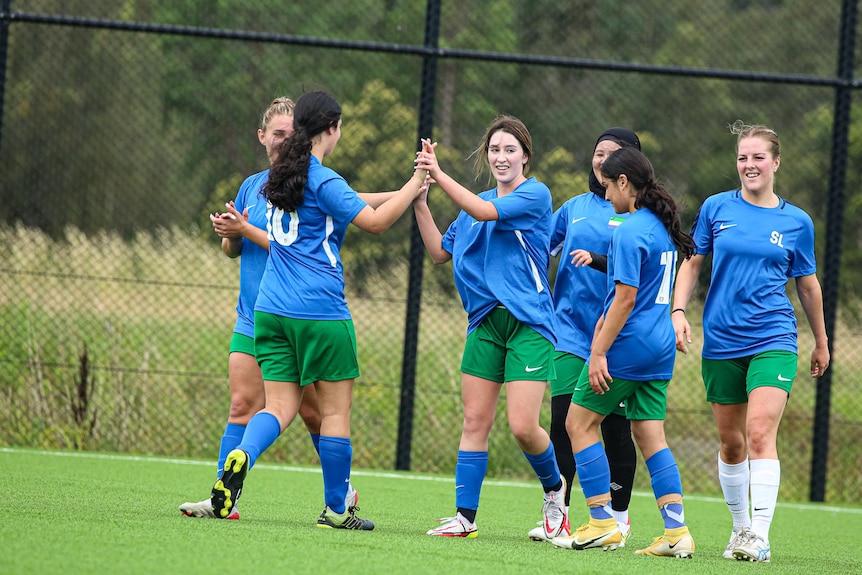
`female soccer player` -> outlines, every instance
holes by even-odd
[[[589,192],[575,196],[564,203],[553,215],[550,247],[552,257],[561,254],[554,286],[554,303],[557,321],[555,366],[557,377],[551,383],[551,418],[550,435],[560,470],[567,482],[565,503],[568,507],[576,469],[566,425],[566,420],[573,391],[590,351],[590,343],[607,294],[607,254],[612,233],[627,214],[620,216],[605,197],[605,190],[601,183],[600,167],[608,155],[624,146],[640,147],[639,137],[629,129],[615,127],[604,131],[598,138],[594,147],[589,183]],[[631,534],[628,512],[637,461],[630,423],[625,417],[625,407],[621,406],[607,416],[601,425],[603,442],[610,464],[612,486],[612,511],[621,531],[623,546]],[[528,534],[532,540],[544,540],[542,527],[536,527]]]
[[[222,238],[221,245],[223,252],[230,258],[240,257],[240,287],[236,309],[237,317],[229,351],[228,373],[231,402],[226,426],[220,444],[216,477],[221,476],[227,454],[239,445],[250,418],[265,406],[265,394],[262,376],[254,354],[254,319],[253,310],[269,249],[269,241],[266,234],[266,201],[260,194],[269,174],[268,169],[248,177],[242,184],[235,200],[229,203],[225,213],[211,215],[212,228]],[[264,113],[257,134],[271,165],[276,159],[279,145],[292,134],[294,102],[285,96],[273,100]],[[320,431],[320,418],[315,391],[312,387],[303,397],[299,412],[317,451]],[[215,518],[211,502],[208,498],[202,501],[184,503],[179,508],[183,515],[194,517]],[[358,495],[351,488],[349,496],[351,506],[355,506]],[[239,510],[235,507],[226,519],[239,519]]]
[[[693,231],[697,253],[681,265],[675,290],[673,319],[678,349],[686,353],[692,330],[684,314],[706,255],[713,253],[711,279],[703,313],[702,376],[719,434],[718,475],[726,502],[734,523],[723,557],[769,563],[771,556],[769,531],[775,509],[780,480],[780,464],[777,451],[777,432],[798,368],[797,326],[793,307],[786,294],[787,279],[796,278],[797,293],[816,342],[810,361],[810,375],[816,379],[826,372],[830,361],[823,311],[821,287],[815,273],[814,227],[810,216],[775,193],[775,176],[780,164],[780,145],[776,132],[762,125],[746,125],[739,121],[730,128],[737,137],[737,169],[741,187],[708,197],[701,206]]]
[[[501,115],[489,127],[475,154],[477,173],[487,163],[497,186],[476,195],[446,174],[439,166],[433,145],[426,140],[417,158],[416,167],[428,171],[432,179],[462,210],[443,236],[437,227],[428,206],[426,191],[413,204],[423,242],[436,265],[452,260],[455,282],[468,316],[467,338],[461,365],[464,418],[455,474],[457,511],[455,517],[443,519],[440,526],[427,532],[431,536],[472,538],[478,535],[475,519],[488,462],[488,441],[502,384],[506,386],[508,425],[545,490],[543,510],[545,537],[551,538],[569,530],[564,508],[565,485],[555,460],[554,448],[546,431],[538,423],[547,380],[553,378],[554,316],[547,274],[549,259],[549,234],[552,211],[550,191],[545,185],[526,177],[532,156],[532,142],[526,126],[516,118]]]
[[[341,136],[341,105],[328,93],[316,91],[303,94],[294,108],[294,134],[282,144],[262,194],[269,204],[266,213],[270,251],[255,307],[255,352],[262,371],[267,405],[251,419],[240,444],[228,454],[223,473],[213,487],[211,498],[215,515],[227,518],[238,501],[247,473],[262,452],[269,447],[296,416],[305,387],[312,383],[316,387],[321,417],[319,452],[323,470],[325,507],[316,524],[322,528],[373,530],[372,521],[357,517],[347,498],[351,465],[350,412],[354,379],[359,376],[354,328],[344,294],[343,269],[339,252],[349,223],[371,233],[383,233],[401,216],[418,194],[426,176],[417,170],[399,191],[381,194],[376,208],[364,201],[337,173],[323,165],[323,160],[333,152]]]
[[[604,418],[624,402],[636,441],[646,463],[655,495],[665,526],[664,534],[636,554],[664,556],[691,557],[694,552],[694,542],[685,523],[679,470],[665,439],[664,428],[668,387],[675,361],[674,331],[670,318],[669,307],[678,250],[687,258],[694,248],[692,238],[680,230],[679,208],[663,186],[657,182],[650,161],[637,148],[625,147],[611,154],[600,167],[607,198],[617,212],[631,214],[613,233],[608,256],[608,281],[610,289],[592,341],[589,360],[575,387],[567,419],[567,427],[574,452],[581,486],[589,508],[590,519],[570,536],[554,538],[551,542],[560,547],[582,550],[591,548],[616,549],[623,539],[610,508],[610,472],[608,460],[598,436],[598,429]]]

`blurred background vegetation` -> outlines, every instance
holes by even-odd
[[[777,193],[808,211],[815,220],[824,289],[837,296],[837,323],[831,336],[835,350],[826,501],[859,502],[862,488],[862,354],[857,323],[862,277],[862,126],[859,122],[858,80],[851,81],[851,123],[840,125],[835,114],[843,25],[855,40],[855,8],[848,24],[846,0],[718,0],[693,6],[685,0],[532,0],[361,0],[320,3],[265,0],[3,0],[0,51],[0,240],[5,256],[0,272],[0,394],[0,444],[214,457],[228,407],[226,358],[237,288],[237,263],[222,256],[207,216],[232,198],[243,178],[267,166],[255,133],[262,113],[273,97],[326,88],[344,105],[343,138],[328,161],[358,192],[396,189],[409,177],[419,136],[436,139],[443,169],[478,192],[488,187],[485,174],[475,180],[468,156],[496,114],[512,114],[527,122],[534,144],[533,174],[550,186],[555,206],[585,190],[594,139],[608,126],[636,129],[660,176],[685,205],[684,223],[690,223],[704,197],[737,186],[734,137],[727,128],[735,119],[770,125],[783,140]],[[433,267],[412,247],[410,214],[382,237],[350,230],[343,255],[362,360],[354,411],[356,465],[388,469],[397,465],[396,442],[405,381],[416,386],[408,460],[415,471],[452,472],[461,420],[458,367],[466,322],[447,266]],[[689,491],[720,494],[714,471],[717,440],[700,381],[697,353],[678,360],[667,430]],[[800,373],[779,438],[785,477],[781,497],[805,499],[808,493],[815,426],[815,383],[806,376],[811,340],[800,338]],[[510,437],[501,410],[491,451],[491,475],[528,476],[529,469]],[[314,451],[297,424],[266,455],[273,460],[315,462]],[[833,190],[835,130],[847,135],[844,189]],[[443,227],[458,213],[451,201],[432,191],[431,207]],[[860,77],[858,41],[850,56],[852,78]],[[839,214],[829,213],[830,195],[844,192]],[[823,261],[840,256],[839,266],[824,280]],[[431,94],[423,83],[430,65],[435,73]],[[841,241],[826,252],[830,228]],[[415,358],[404,343],[418,336]]]

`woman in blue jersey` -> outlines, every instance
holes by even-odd
[[[315,385],[321,415],[319,453],[323,470],[325,506],[316,523],[321,528],[372,530],[374,523],[355,516],[355,509],[347,498],[352,457],[350,434],[350,411],[354,379],[359,375],[354,328],[344,293],[343,269],[339,252],[349,223],[371,233],[382,233],[400,217],[420,191],[425,175],[417,170],[399,191],[376,194],[373,206],[364,200],[337,173],[323,165],[323,160],[332,153],[341,136],[341,105],[328,93],[316,91],[303,94],[294,108],[294,134],[281,145],[262,194],[268,204],[266,215],[270,250],[255,307],[255,353],[262,372],[266,397],[265,407],[250,420],[240,444],[228,454],[222,475],[213,487],[211,498],[215,516],[227,517],[236,506],[247,473],[264,450],[268,448],[295,417],[308,384]]]
[[[702,375],[719,433],[718,476],[733,521],[732,533],[723,554],[725,558],[769,563],[771,556],[769,532],[777,500],[780,480],[780,466],[777,450],[777,432],[796,375],[798,360],[797,325],[793,307],[786,294],[787,280],[794,277],[800,301],[816,342],[810,360],[810,375],[820,378],[829,366],[830,357],[823,313],[821,287],[815,273],[814,228],[810,216],[775,193],[775,176],[780,164],[780,146],[776,132],[762,125],[748,126],[738,121],[730,129],[737,137],[737,169],[741,187],[706,198],[700,209],[693,230],[697,253],[681,265],[674,295],[673,318],[679,351],[687,352],[692,330],[684,314],[706,256],[712,254],[711,280],[703,311]]]
[[[531,136],[521,120],[504,115],[494,120],[474,154],[478,173],[487,163],[497,186],[476,196],[440,169],[433,145],[426,140],[417,158],[417,168],[428,171],[431,177],[462,210],[443,235],[438,229],[427,204],[427,192],[414,201],[414,211],[424,244],[436,265],[452,260],[456,286],[468,315],[467,339],[461,364],[464,419],[455,474],[457,511],[454,517],[441,520],[441,526],[428,531],[428,535],[447,537],[476,537],[478,532],[475,519],[488,462],[488,441],[502,384],[506,386],[507,415],[511,431],[544,487],[543,524],[547,539],[568,531],[564,507],[565,485],[558,468],[549,435],[538,423],[547,380],[553,379],[554,315],[547,274],[549,259],[549,234],[552,211],[550,190],[543,184],[527,176],[532,156]]]
[[[557,322],[557,338],[555,362],[556,378],[551,383],[551,418],[550,433],[560,471],[567,480],[566,504],[568,507],[576,469],[566,425],[566,420],[573,391],[590,351],[590,343],[607,294],[607,254],[612,233],[627,214],[617,214],[612,205],[605,197],[605,190],[601,183],[600,167],[608,155],[625,146],[640,148],[639,138],[633,131],[615,126],[603,132],[595,143],[589,180],[589,192],[570,198],[554,213],[551,231],[551,256],[561,255],[554,286],[554,304]],[[628,514],[637,460],[630,424],[626,418],[624,407],[619,407],[601,423],[603,443],[610,463],[612,486],[612,510],[622,534],[622,547],[631,535]],[[542,528],[538,527],[528,533],[532,540],[544,540]]]
[[[646,463],[653,489],[665,526],[664,535],[655,538],[651,545],[634,553],[643,555],[692,557],[695,546],[684,520],[681,477],[664,435],[668,387],[675,361],[675,339],[669,307],[678,252],[688,258],[694,247],[692,238],[680,230],[679,207],[663,186],[657,182],[650,161],[635,147],[624,147],[610,155],[601,166],[602,181],[608,198],[617,213],[629,213],[628,219],[613,232],[608,255],[608,294],[592,340],[589,359],[574,389],[567,423],[581,486],[589,508],[589,521],[569,536],[552,539],[553,545],[580,550],[595,548],[614,550],[622,543],[622,536],[610,508],[610,472],[608,460],[598,436],[598,429],[604,418],[624,402],[636,441]]]
[[[268,169],[248,177],[242,184],[235,200],[227,204],[227,212],[210,216],[215,232],[222,238],[221,249],[230,258],[240,257],[240,287],[236,309],[237,317],[229,351],[228,374],[231,400],[227,422],[220,444],[216,478],[221,475],[227,454],[239,444],[250,418],[265,406],[265,394],[261,373],[254,354],[254,325],[253,308],[268,255],[269,243],[266,233],[266,201],[260,194],[269,174]],[[264,146],[270,163],[275,161],[279,145],[293,133],[293,101],[284,96],[273,100],[264,113],[257,133],[260,143]],[[320,417],[313,387],[303,398],[299,412],[317,450],[320,430]],[[208,498],[202,501],[184,503],[179,508],[183,515],[194,517],[215,518],[211,502]],[[239,519],[239,510],[235,507],[226,519]],[[355,505],[357,494],[350,492],[351,505]]]

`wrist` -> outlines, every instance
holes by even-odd
[[[683,315],[685,315],[686,311],[684,308],[676,308],[671,311],[671,315],[678,312],[682,312]]]

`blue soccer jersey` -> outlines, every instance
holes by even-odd
[[[748,356],[768,350],[781,350],[798,353],[796,319],[793,307],[786,293],[787,279],[814,274],[816,270],[813,221],[804,211],[780,198],[777,207],[767,208],[754,205],[744,200],[739,189],[713,195],[705,200],[699,211],[693,230],[697,254],[712,254],[711,282],[705,304],[703,321],[704,337],[702,356],[709,359],[728,359]]]
[[[635,304],[625,324],[607,353],[608,369],[611,376],[636,381],[671,379],[675,361],[675,335],[669,311],[678,253],[665,226],[649,208],[641,208],[631,214],[625,222],[616,229],[611,240],[608,258],[608,293],[604,308],[606,314],[615,296],[615,287],[617,283],[638,288]]]
[[[270,255],[261,283],[255,310],[297,319],[326,320],[345,320],[351,318],[344,294],[343,266],[340,257],[340,249],[348,226],[359,212],[367,205],[339,174],[322,164],[312,155],[302,204],[295,211],[287,213],[270,205],[267,210],[267,230],[270,241]]]
[[[240,286],[237,307],[237,318],[233,332],[254,338],[254,308],[269,252],[243,236],[240,261]],[[248,177],[242,184],[234,201],[236,210],[242,213],[248,209],[248,223],[262,229],[266,229],[266,201],[261,194],[262,189],[268,179],[269,169]]]
[[[478,221],[462,210],[443,236],[442,247],[452,255],[454,279],[468,317],[468,334],[478,326],[487,314],[499,305],[503,305],[515,318],[541,334],[551,342],[556,342],[553,304],[548,279],[550,226],[552,213],[550,189],[531,177],[506,196],[498,197],[496,188],[480,193],[479,197],[494,204],[498,213],[497,221]]]
[[[550,244],[552,256],[559,256],[559,263],[554,285],[554,302],[557,326],[557,350],[573,354],[583,359],[588,359],[595,326],[601,314],[607,294],[607,274],[587,266],[575,267],[569,255],[574,249],[584,249],[598,254],[607,255],[612,233],[628,214],[616,214],[610,202],[591,192],[570,198],[553,215]]]

